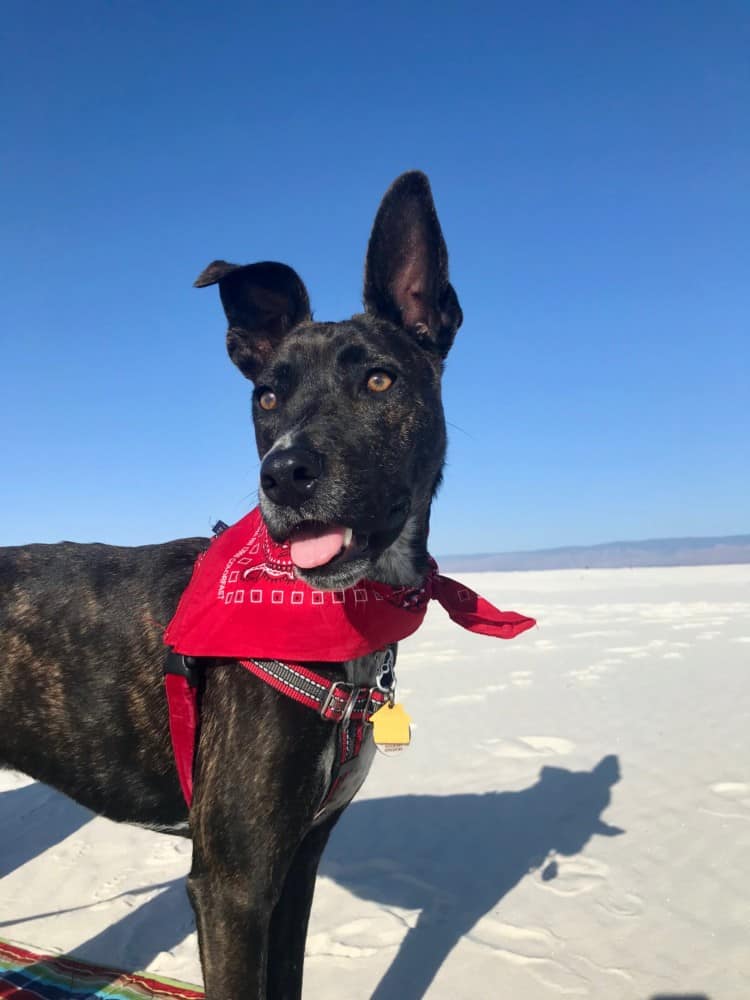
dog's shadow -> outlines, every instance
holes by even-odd
[[[554,855],[569,856],[580,852],[593,835],[611,836],[624,832],[604,822],[601,815],[610,803],[610,789],[619,779],[619,765],[616,756],[606,756],[589,772],[573,772],[557,767],[543,767],[535,784],[521,791],[479,794],[398,796],[354,802],[335,829],[319,872],[361,897],[389,907],[418,911],[416,923],[407,933],[394,960],[374,992],[372,1000],[417,1000],[423,996],[453,946],[529,872],[542,869],[537,877],[547,881],[558,875]],[[75,956],[121,968],[144,968],[159,954],[179,945],[193,925],[182,879],[160,886],[164,891],[76,948]],[[91,816],[71,803],[62,810],[72,826]],[[59,810],[58,797],[45,790],[51,797],[47,807]]]
[[[58,844],[77,831],[93,818],[93,813],[41,783],[36,782],[0,792],[0,879]]]
[[[321,864],[321,872],[367,900],[420,912],[415,925],[407,933],[394,960],[374,992],[372,1000],[419,1000],[424,994],[453,946],[529,872],[541,868],[540,878],[546,882],[558,876],[554,855],[570,856],[580,852],[593,835],[613,836],[624,832],[604,822],[600,815],[610,803],[610,789],[619,779],[618,758],[607,755],[589,772],[573,772],[557,767],[543,767],[536,784],[520,791],[441,796],[427,795],[403,796],[354,802],[335,830]]]

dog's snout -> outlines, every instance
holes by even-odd
[[[323,472],[323,459],[317,452],[298,447],[292,447],[271,452],[262,463],[260,477],[261,489],[272,502],[297,509],[312,495]]]

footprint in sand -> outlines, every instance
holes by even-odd
[[[348,947],[374,948],[378,950],[399,945],[407,933],[416,926],[420,918],[421,910],[406,910],[402,911],[386,908],[377,917],[354,919],[337,927],[332,937],[338,943]]]
[[[718,782],[710,786],[710,791],[716,796],[723,801],[722,806],[702,807],[701,811],[722,818],[733,818],[750,820],[750,784],[743,782]]]
[[[572,967],[570,962],[561,960],[560,941],[549,931],[540,927],[519,927],[488,917],[481,920],[466,938],[474,944],[489,950],[500,959],[513,965],[525,967],[532,976],[545,987],[545,995],[566,995],[582,997],[590,996],[587,978]]]
[[[463,694],[444,697],[439,699],[439,703],[448,705],[455,704],[470,704],[484,701],[486,698],[484,694],[476,693],[474,694]]]
[[[532,683],[532,672],[525,670],[519,670],[511,672],[510,679],[512,684],[517,687],[529,687]]]
[[[544,865],[541,871],[541,877],[535,880],[535,885],[561,896],[573,896],[592,891],[605,883],[609,872],[608,866],[603,863],[580,855],[570,858],[560,858],[552,859]]]
[[[132,868],[119,873],[112,878],[102,883],[93,891],[92,896],[93,900],[102,901],[108,900],[117,895],[123,884],[127,881],[128,875],[133,873]]]
[[[601,679],[603,674],[610,673],[614,666],[623,662],[620,658],[607,658],[595,663],[568,671],[565,675],[578,683],[586,685],[598,683]]]
[[[525,759],[543,756],[562,755],[571,753],[575,748],[575,744],[567,739],[551,736],[527,736],[514,739],[507,739],[497,738],[485,741],[480,746],[494,756],[509,759]]]
[[[598,683],[601,678],[600,672],[597,670],[595,665],[579,668],[566,672],[565,676],[570,678],[577,683],[586,685]]]
[[[173,863],[178,864],[189,863],[191,852],[191,843],[184,838],[164,836],[159,841],[157,845],[145,860],[146,864],[156,866]]]
[[[91,844],[87,841],[76,837],[75,839],[64,842],[60,850],[57,850],[49,855],[52,860],[56,863],[75,863],[91,851]]]
[[[347,944],[339,940],[331,934],[326,932],[321,932],[308,936],[305,949],[305,956],[309,958],[326,957],[360,959],[376,955],[379,949],[372,947],[365,947]],[[393,944],[398,944],[403,936],[403,931]]]
[[[460,704],[474,704],[488,700],[486,696],[507,690],[508,685],[505,683],[497,683],[484,686],[483,690],[468,693],[446,696],[439,699],[439,703],[447,705]],[[402,698],[408,693],[406,689],[400,690]]]
[[[644,907],[644,903],[642,897],[631,893],[620,893],[609,898],[605,898],[597,903],[598,907],[608,913],[616,917],[629,918],[639,916],[643,913]]]
[[[471,940],[494,950],[512,953],[515,957],[538,958],[548,958],[554,954],[556,946],[556,939],[550,931],[540,927],[521,927],[498,920],[489,916],[480,920],[468,936]]]
[[[642,646],[628,646],[608,647],[605,651],[609,653],[628,655],[631,657],[641,655],[645,655],[648,649],[648,646],[640,645]]]
[[[628,634],[622,630],[592,630],[586,631],[572,633],[570,637],[574,639],[596,638],[603,637],[626,634]]]

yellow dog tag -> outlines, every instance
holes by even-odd
[[[385,704],[372,715],[370,720],[373,726],[373,738],[376,746],[380,752],[388,755],[400,752],[410,743],[411,736],[410,725],[410,717],[401,704]]]

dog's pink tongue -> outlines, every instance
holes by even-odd
[[[311,569],[326,564],[338,554],[344,543],[346,529],[341,526],[332,526],[325,528],[304,530],[295,535],[290,541],[290,553],[292,561],[297,567],[304,569]]]

